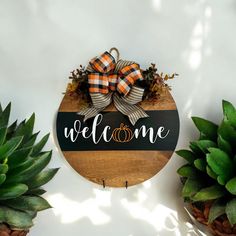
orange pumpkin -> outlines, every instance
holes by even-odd
[[[132,138],[133,133],[131,129],[129,128],[127,127],[129,126],[122,124],[124,123],[121,123],[119,128],[116,128],[113,130],[112,137],[115,142],[121,142],[119,143],[129,142]]]

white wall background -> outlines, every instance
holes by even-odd
[[[181,76],[170,84],[173,86],[173,95],[178,105],[181,121],[181,129],[178,148],[186,146],[189,140],[196,136],[196,132],[189,117],[193,115],[203,116],[217,122],[221,119],[221,98],[228,99],[236,105],[235,83],[236,65],[236,0],[230,0],[116,0],[20,0],[0,0],[0,101],[5,105],[12,100],[12,119],[29,117],[32,112],[37,112],[36,129],[45,133],[51,130],[51,138],[47,147],[54,150],[52,166],[61,166],[60,172],[46,188],[49,192],[45,195],[55,209],[40,213],[30,234],[32,236],[62,236],[66,235],[99,236],[148,236],[197,235],[185,212],[180,198],[179,181],[175,171],[182,161],[175,155],[161,173],[143,184],[126,189],[105,189],[87,181],[78,175],[69,167],[56,147],[53,134],[55,116],[68,80],[67,79],[69,72],[80,64],[86,64],[90,58],[114,46],[118,47],[123,58],[137,60],[144,68],[151,62],[157,62],[159,70],[166,72],[178,72]]]

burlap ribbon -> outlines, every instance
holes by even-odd
[[[135,62],[129,61],[118,60],[117,63],[111,53],[112,50],[116,50],[118,55],[120,54],[117,49],[113,48],[108,52],[104,52],[101,56],[93,58],[90,62],[87,68],[89,72],[88,76],[89,90],[93,105],[80,111],[78,114],[80,115],[84,115],[84,122],[90,118],[94,117],[106,108],[110,104],[113,102],[117,110],[128,117],[133,126],[140,118],[148,117],[144,110],[137,105],[134,105],[143,100],[142,99],[144,91],[145,89],[135,86],[136,81],[143,80],[139,65]]]

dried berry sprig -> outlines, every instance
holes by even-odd
[[[76,95],[88,102],[91,102],[91,99],[89,93],[88,76],[88,72],[85,67],[84,68],[81,64],[78,69],[76,69],[71,72],[71,76],[69,76],[69,79],[73,80],[69,83],[68,83],[66,92],[70,95]]]
[[[140,85],[144,88],[145,88],[144,99],[143,97],[144,100],[155,101],[157,100],[161,97],[165,95],[166,95],[167,91],[171,91],[171,87],[165,82],[170,79],[174,79],[174,78],[179,75],[176,73],[170,74],[172,75],[164,74],[163,72],[159,73],[157,69],[155,64],[152,63],[150,67],[142,72],[144,77],[144,79],[141,83]]]

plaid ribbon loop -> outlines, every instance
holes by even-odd
[[[142,99],[144,88],[139,88],[135,86],[135,82],[139,80],[144,80],[138,64],[134,62],[124,61],[120,60],[116,63],[115,58],[108,52],[106,52],[101,55],[92,59],[89,63],[89,65],[87,69],[89,72],[88,76],[89,90],[93,105],[92,107],[86,108],[78,113],[80,115],[84,115],[84,121],[90,118],[94,117],[108,106],[113,100],[116,109],[128,117],[133,126],[140,118],[148,117],[144,110],[135,104],[143,100]]]
[[[108,91],[113,91],[117,90],[121,95],[126,96],[130,91],[130,90],[137,80],[144,80],[142,75],[138,64],[132,62],[119,70],[118,73],[113,73],[116,67],[116,63],[114,57],[108,52],[104,52],[101,56],[93,58],[89,63],[93,71],[89,73],[88,77],[89,89],[90,93],[99,93],[106,94],[110,92]]]

